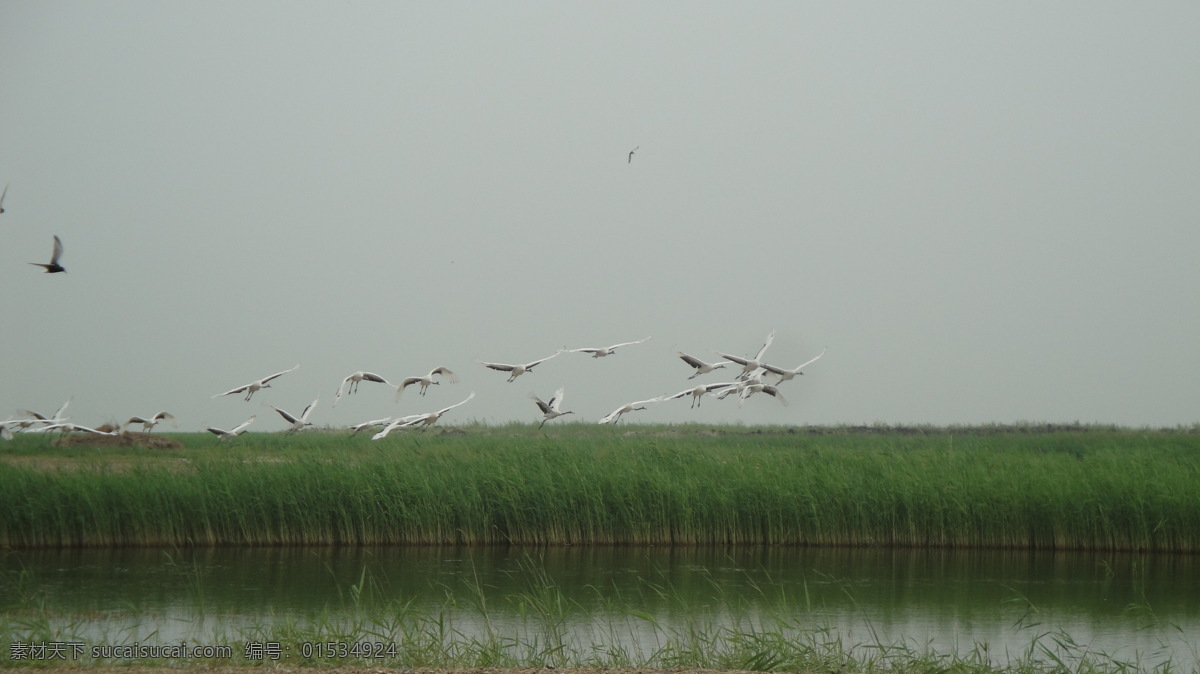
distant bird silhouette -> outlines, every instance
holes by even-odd
[[[6,211],[3,207],[3,202],[7,192],[8,187],[7,183],[2,194],[0,192],[0,215]]]
[[[640,145],[631,150],[628,154],[628,158],[627,163],[631,163],[633,157],[635,153],[640,147]]]
[[[64,272],[67,270],[58,263],[63,253],[63,246],[59,237],[55,234],[52,256],[49,264],[41,263],[29,263],[33,265],[43,267],[46,273],[53,273]]]

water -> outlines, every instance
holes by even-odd
[[[492,633],[524,640],[544,636],[547,619],[561,626],[577,653],[612,647],[644,659],[663,646],[665,634],[691,629],[786,624],[798,630],[819,630],[847,645],[902,644],[918,651],[971,653],[983,650],[998,664],[1025,653],[1038,636],[1050,646],[1066,637],[1075,643],[1067,656],[1090,652],[1149,665],[1170,661],[1176,669],[1191,670],[1200,662],[1191,641],[1200,631],[1200,562],[1194,556],[980,551],[770,548],[582,547],[532,548],[391,547],[387,548],[258,548],[5,551],[0,559],[0,640],[32,638],[35,626],[86,643],[214,643],[270,634],[280,625],[328,622],[350,613],[442,616],[462,635]]]

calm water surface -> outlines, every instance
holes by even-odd
[[[998,662],[1023,654],[1040,634],[1049,643],[1064,633],[1083,649],[1150,665],[1167,661],[1186,672],[1198,666],[1194,635],[1200,635],[1200,564],[1194,556],[1079,553],[782,548],[576,547],[538,548],[391,547],[387,548],[152,549],[0,551],[0,640],[29,638],[37,624],[29,616],[46,616],[60,636],[94,642],[209,644],[290,621],[305,624],[356,611],[443,616],[464,634],[487,630],[521,637],[546,605],[567,626],[578,650],[615,646],[646,657],[662,644],[663,633],[699,625],[708,627],[786,624],[824,631],[846,644],[904,644],[919,651],[970,652],[984,645]]]

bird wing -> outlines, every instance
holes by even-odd
[[[431,377],[435,375],[445,376],[450,383],[456,383],[460,380],[457,375],[449,369],[443,366],[440,366],[430,371],[428,376]]]
[[[231,434],[238,434],[250,425],[256,420],[256,414],[244,422],[230,431]]]
[[[678,357],[682,359],[685,363],[694,368],[698,369],[707,365],[708,364],[701,360],[683,352],[677,352]]]
[[[566,349],[565,352],[573,352],[596,353],[607,350],[604,348],[576,348],[574,349]],[[530,365],[526,367],[530,367],[534,364],[530,364]]]
[[[511,372],[516,366],[507,364],[497,363],[492,363],[480,361],[479,362],[487,368],[499,371],[506,371]]]
[[[560,409],[564,394],[565,387],[560,387],[551,398],[549,404],[548,403],[549,408],[556,412],[562,411]]]
[[[279,413],[284,419],[290,423],[294,424],[298,421],[296,417],[284,410],[276,407],[272,405],[270,407]]]
[[[798,371],[810,364],[821,358],[825,353],[827,351],[827,347],[825,347],[820,354],[806,362],[797,367],[795,370]]]
[[[206,428],[207,431],[216,435],[221,436],[226,434],[226,431],[212,426]]]
[[[644,343],[652,338],[649,336],[640,340],[639,340],[622,343],[613,345],[608,347],[609,350],[615,349],[621,347],[630,345],[634,345]]]
[[[438,416],[444,414],[450,410],[462,405],[469,401],[475,397],[475,392],[471,392],[467,398],[460,402],[450,406],[443,409],[438,412]]]
[[[774,330],[771,330],[768,335],[764,344],[760,349],[757,354],[754,360],[760,360],[768,347],[772,344],[775,332]]]
[[[57,265],[63,253],[63,246],[59,237],[55,235],[52,255],[50,263],[52,265]]]
[[[243,392],[250,388],[250,385],[245,385],[232,389],[226,392],[214,395],[212,398],[229,395],[237,393]]]
[[[2,210],[3,204],[4,199],[6,195],[8,187],[7,183],[4,189],[2,194],[1,192],[0,195],[0,210]]]
[[[319,401],[319,397],[311,402],[304,410],[301,416],[301,421],[307,423],[309,415],[318,403]]]
[[[556,352],[550,356],[541,359],[530,363],[525,364],[524,367],[528,370],[537,365],[548,360],[553,358],[562,353],[561,349],[560,351]]]
[[[623,405],[602,418],[596,423],[601,424],[607,423],[615,418],[625,410],[625,406]]]
[[[299,368],[299,363],[292,368],[276,373],[265,378],[259,381],[260,384],[265,384],[270,381],[292,371]]]
[[[717,352],[720,356],[735,363],[742,365],[747,365],[750,361],[750,359],[747,359],[725,353]]]
[[[536,395],[531,393],[530,396],[543,414],[547,413],[553,408],[549,405],[543,401]],[[553,403],[553,397],[552,400]]]
[[[366,372],[362,372],[362,378],[363,380],[391,385],[386,379],[379,375],[372,373]]]

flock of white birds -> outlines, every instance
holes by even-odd
[[[743,357],[728,353],[716,352],[723,360],[710,363],[683,352],[675,354],[694,371],[689,380],[724,369],[736,372],[730,380],[697,384],[671,395],[663,395],[624,404],[598,420],[600,424],[617,423],[627,413],[647,409],[647,405],[690,397],[692,407],[699,407],[705,395],[721,399],[736,397],[740,407],[753,395],[760,393],[770,396],[785,406],[788,402],[778,386],[803,374],[803,369],[823,356],[825,351],[794,368],[789,369],[771,365],[764,357],[774,338],[772,330],[754,357]],[[0,422],[0,437],[11,439],[14,433],[80,432],[112,436],[126,434],[131,426],[139,425],[146,434],[163,421],[179,427],[175,416],[165,411],[151,416],[133,416],[120,425],[106,425],[95,428],[72,423],[65,414],[69,400],[50,417],[28,410],[18,410],[18,416]],[[430,386],[460,382],[459,376],[447,367],[439,366],[422,375],[408,377],[394,383],[374,372],[358,371],[342,379],[334,396],[334,407],[344,397],[357,393],[360,383],[365,382],[394,388],[397,403],[406,389],[416,385],[418,395],[424,396]],[[449,412],[469,402],[476,395],[472,391],[464,400],[436,411],[371,420],[349,427],[355,433],[371,428],[381,428],[371,438],[377,441],[400,429],[428,429]],[[595,358],[611,356],[620,348],[640,345],[651,337],[604,347],[563,348],[546,357],[526,363],[514,364],[478,361],[486,368],[507,374],[510,383],[545,362],[566,353],[583,353]],[[300,364],[217,394],[211,398],[239,395],[249,402],[258,391],[270,388],[277,379],[299,368]],[[549,421],[575,412],[563,409],[565,387],[560,387],[548,401],[529,394],[542,416],[539,428]],[[320,399],[313,400],[299,415],[268,404],[289,426],[286,432],[292,433],[315,427],[310,418]],[[229,429],[206,427],[220,441],[231,440],[245,432],[257,419],[256,414],[237,426]]]

